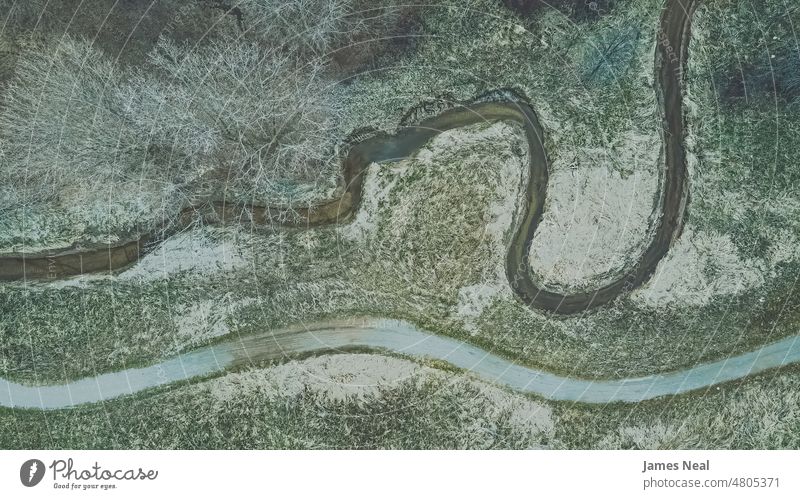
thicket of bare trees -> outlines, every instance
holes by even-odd
[[[195,50],[164,40],[150,59],[157,71],[155,75],[138,76],[130,88],[138,111],[135,115],[136,124],[149,131],[152,140],[194,165],[194,171],[212,170],[230,187],[253,196],[281,196],[281,186],[287,183],[312,181],[331,163],[335,138],[331,131],[338,111],[322,76],[324,68],[318,59],[304,62],[291,54],[281,54],[272,49],[253,44],[216,41]]]
[[[341,111],[331,97],[331,88],[342,75],[343,66],[350,69],[395,33],[409,9],[392,0],[376,5],[364,0],[242,0],[237,2],[214,2],[189,6],[181,14],[171,37],[163,37],[149,59],[153,71],[138,77],[134,86],[142,111],[137,114],[140,124],[152,132],[154,142],[169,146],[203,168],[213,168],[237,192],[262,201],[266,198],[287,196],[287,186],[316,181],[330,176],[337,167],[333,146],[340,139],[333,130]],[[178,28],[193,25],[194,39]],[[348,62],[331,67],[336,55]],[[209,15],[209,6],[220,16]]]
[[[238,32],[237,36],[255,43],[265,44],[285,52],[292,52],[302,58],[320,58],[335,64],[333,69],[346,72],[360,69],[388,47],[412,44],[420,19],[421,6],[435,3],[416,0],[201,0],[198,4],[189,5],[182,10],[171,34],[174,40],[192,42],[225,34],[230,35],[234,26]],[[227,16],[218,16],[223,11]]]
[[[27,41],[16,62],[15,73],[4,92],[0,109],[0,171],[6,204],[58,202],[65,192],[81,191],[79,198],[88,203],[103,203],[111,190],[134,192],[127,184],[146,181],[174,197],[177,188],[188,196],[199,182],[225,182],[241,195],[262,201],[285,196],[293,184],[314,182],[339,167],[332,156],[337,137],[333,132],[339,111],[329,89],[342,75],[342,67],[354,68],[353,60],[366,61],[363,51],[372,39],[391,39],[409,12],[398,0],[388,0],[377,6],[366,0],[202,0],[186,5],[140,67],[121,67],[113,57],[88,41],[67,36],[44,42]],[[334,55],[350,53],[347,64],[334,64]]]
[[[615,0],[502,0],[507,7],[522,15],[527,16],[531,15],[540,10],[551,8],[556,8],[568,15],[575,20],[594,19],[607,13],[614,7]]]
[[[135,126],[124,92],[125,82],[113,62],[86,42],[67,39],[47,46],[30,42],[18,57],[13,78],[4,90],[0,115],[0,174],[3,180],[5,204],[20,203],[31,205],[56,199],[67,190],[81,190],[89,200],[112,186],[143,175],[154,174],[152,160],[148,155],[149,139],[142,129]]]

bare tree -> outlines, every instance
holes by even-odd
[[[587,81],[594,81],[602,83],[607,83],[619,77],[626,72],[635,55],[640,33],[637,27],[625,25],[610,29],[593,39],[589,39],[584,52],[584,61],[583,78]]]

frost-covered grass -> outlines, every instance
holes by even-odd
[[[276,264],[272,256],[253,258],[247,236],[238,229],[234,231],[218,229],[195,229],[192,233],[178,235],[134,266],[112,275],[92,275],[49,283],[5,283],[0,286],[0,361],[3,376],[38,382],[78,378],[100,372],[149,363],[155,358],[172,355],[227,334],[239,310],[250,302],[252,279],[239,279],[251,266]],[[274,250],[279,246],[267,235],[258,240],[260,250]],[[228,278],[238,270],[239,274],[233,280]]]
[[[769,371],[741,381],[714,387],[704,392],[631,405],[619,404],[597,407],[582,405],[562,405],[555,407],[556,423],[556,441],[562,446],[569,448],[607,449],[611,448],[634,449],[797,449],[800,445],[800,416],[798,396],[800,392],[800,372],[795,366],[777,371]]]
[[[794,53],[792,60],[797,58],[792,23],[800,22],[800,12],[795,5],[781,6],[749,1],[738,4],[735,16],[727,8],[712,3],[701,7],[691,48],[692,54],[689,85],[691,120],[690,147],[696,157],[693,172],[693,207],[690,211],[690,220],[701,228],[729,234],[742,258],[757,258],[764,266],[773,267],[790,257],[791,248],[800,244],[800,199],[797,188],[800,177],[800,114],[791,95],[781,91],[780,76],[792,62],[778,56],[787,51]],[[749,79],[762,72],[763,66],[771,66],[771,71],[765,75],[772,83],[767,87],[756,85]],[[744,96],[731,89],[741,84],[745,80]],[[758,13],[751,20],[746,17],[754,12]],[[731,60],[734,53],[740,61]]]
[[[795,448],[799,447],[798,369],[767,372],[746,380],[711,388],[700,396],[692,394],[635,404],[587,405],[542,401],[487,384],[468,375],[389,356],[341,353],[269,366],[252,366],[218,377],[73,409],[45,412],[30,410],[0,409],[0,448],[27,448],[305,448],[527,448],[534,447],[609,449],[728,449]]]
[[[511,88],[527,97],[544,124],[546,146],[551,165],[551,183],[543,225],[533,249],[532,266],[545,283],[555,288],[587,288],[618,273],[646,244],[660,180],[660,116],[653,87],[653,52],[661,2],[642,0],[617,6],[613,14],[596,21],[577,24],[556,9],[543,9],[540,15],[522,19],[492,0],[472,0],[457,6],[435,5],[428,8],[424,17],[424,37],[416,42],[415,50],[399,58],[388,58],[379,69],[359,76],[338,90],[348,111],[341,126],[353,128],[366,125],[392,131],[405,111],[423,102],[437,100],[444,106],[500,88]],[[620,41],[618,52],[606,53],[611,39]],[[393,91],[387,96],[384,88],[389,80]]]
[[[720,19],[701,9],[690,59],[691,197],[686,230],[649,283],[631,295],[584,316],[561,318],[532,311],[513,298],[504,275],[504,258],[524,171],[524,143],[510,125],[479,126],[443,134],[414,158],[395,164],[370,167],[362,209],[352,225],[299,232],[265,228],[234,244],[248,250],[237,265],[228,265],[227,252],[210,253],[225,272],[191,262],[203,260],[191,249],[179,247],[167,258],[190,265],[142,282],[115,278],[81,281],[83,286],[4,286],[0,328],[5,376],[29,380],[72,378],[152,360],[212,340],[219,334],[247,334],[276,326],[334,316],[372,315],[404,318],[436,332],[460,337],[524,363],[578,376],[616,377],[676,369],[750,349],[797,331],[800,301],[794,285],[798,274],[796,195],[789,187],[796,169],[791,161],[775,163],[774,183],[757,174],[763,164],[750,160],[767,145],[769,123],[756,119],[764,109],[715,108],[704,103],[703,63],[720,50],[708,37],[708,29]],[[460,11],[432,7],[416,52],[339,88],[353,129],[370,123],[391,131],[402,113],[417,102],[448,92],[460,100],[500,86],[515,87],[526,93],[542,116],[553,169],[552,199],[571,199],[558,178],[586,178],[579,202],[607,189],[600,183],[648,184],[647,195],[629,195],[620,203],[639,215],[630,227],[637,237],[596,246],[609,257],[594,269],[550,281],[554,286],[575,284],[635,256],[646,216],[652,211],[659,121],[652,87],[652,38],[660,4],[645,0],[627,3],[599,21],[575,25],[553,12],[522,22],[494,3],[476,1]],[[594,42],[600,43],[611,31],[634,25],[643,27],[631,57],[616,58],[617,78],[600,84],[584,72]],[[708,122],[720,127],[724,147],[712,148]],[[596,229],[590,217],[582,217],[576,235]],[[87,344],[98,353],[81,360]],[[583,257],[586,247],[565,245]],[[188,339],[191,322],[198,336]],[[218,311],[205,310],[216,299]],[[766,241],[760,251],[751,242]],[[542,274],[552,269],[540,261]],[[152,267],[154,277],[163,265]]]
[[[659,209],[657,176],[639,171],[625,176],[602,165],[573,170],[556,170],[551,176],[544,214],[533,241],[529,257],[532,271],[539,281],[549,289],[576,291],[598,288],[634,265],[648,243],[652,230],[651,222],[657,215]],[[654,146],[656,153],[652,159],[658,160],[658,145]]]
[[[0,448],[229,448],[233,449],[272,448],[524,448],[546,446],[553,431],[550,408],[538,402],[514,395],[468,377],[458,377],[398,359],[349,354],[329,356],[275,367],[252,368],[195,384],[71,410],[44,413],[40,412],[0,409]]]
[[[689,231],[661,268],[671,278],[660,276],[633,295],[585,316],[559,318],[532,311],[513,298],[504,273],[505,252],[524,174],[523,141],[516,127],[499,124],[449,132],[438,137],[413,159],[370,168],[363,208],[351,225],[307,231],[254,231],[246,236],[232,231],[178,236],[159,251],[117,276],[79,279],[73,282],[34,286],[6,285],[2,321],[7,354],[5,374],[13,378],[40,381],[78,377],[145,362],[183,351],[226,335],[246,335],[273,327],[336,316],[370,315],[403,318],[436,332],[457,336],[521,362],[576,376],[625,376],[671,370],[745,350],[794,332],[798,303],[782,291],[792,284],[777,267],[768,295],[762,287],[729,289],[724,284],[731,274],[762,276],[757,267],[744,267],[734,253],[731,260],[720,259],[721,239],[700,239]],[[687,267],[686,272],[717,270],[700,279],[673,279],[690,259],[702,256],[701,267]],[[695,248],[702,241],[704,246],[685,257],[683,248]],[[81,356],[87,343],[98,355]]]

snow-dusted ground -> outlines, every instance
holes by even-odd
[[[475,330],[473,322],[497,295],[512,296],[505,273],[505,255],[527,176],[526,147],[521,129],[517,125],[503,122],[473,126],[447,131],[435,137],[412,158],[389,165],[372,165],[367,172],[361,206],[352,223],[339,228],[340,234],[349,239],[365,241],[376,235],[377,225],[392,191],[401,179],[419,169],[435,173],[441,169],[446,161],[467,161],[487,170],[493,179],[487,187],[488,197],[473,200],[486,206],[483,218],[485,222],[484,237],[490,247],[488,267],[481,282],[461,288],[459,292],[459,302],[453,309],[454,317],[462,320],[468,330]],[[403,220],[411,218],[411,213],[419,209],[415,198],[402,194],[392,205],[394,218]],[[394,224],[389,229],[393,235],[401,239],[414,237],[403,224]],[[476,146],[482,148],[476,153]]]
[[[168,239],[152,252],[146,255],[136,264],[119,274],[118,278],[125,280],[149,280],[163,278],[182,272],[193,272],[201,274],[220,272],[228,272],[245,267],[252,262],[253,256],[251,252],[247,233],[236,230],[220,230],[203,229],[183,232]]]
[[[386,165],[372,164],[367,169],[363,185],[361,205],[353,220],[349,223],[337,228],[339,234],[350,241],[361,240],[376,232],[380,205],[385,202],[389,193],[396,183],[399,173],[405,168],[399,167],[390,168]]]
[[[231,373],[208,382],[210,392],[220,406],[235,398],[246,397],[255,392],[272,396],[295,396],[307,388],[330,400],[340,400],[377,394],[380,388],[395,386],[410,380],[421,383],[433,376],[451,382],[467,381],[478,388],[480,395],[491,401],[492,411],[509,414],[509,422],[516,427],[538,433],[553,433],[553,414],[548,406],[464,375],[453,377],[442,372],[407,360],[380,355],[366,354],[334,354],[292,361],[274,367]],[[464,400],[464,405],[476,402],[471,400]]]
[[[688,225],[673,246],[650,280],[632,294],[633,302],[650,307],[669,305],[706,305],[715,297],[722,295],[734,295],[763,284],[765,279],[757,260],[743,260],[738,256],[736,248],[729,236],[694,230]]]
[[[475,330],[473,322],[497,295],[512,296],[505,273],[505,256],[528,172],[526,146],[520,126],[504,122],[492,124],[471,126],[448,131],[435,137],[412,158],[389,165],[372,165],[369,169],[365,181],[361,207],[353,222],[339,229],[341,234],[351,240],[365,241],[375,236],[380,217],[386,215],[385,206],[399,181],[421,169],[434,175],[451,161],[464,162],[464,168],[479,168],[486,171],[490,180],[488,184],[479,188],[476,192],[486,192],[468,201],[478,203],[483,211],[483,238],[489,245],[488,260],[477,264],[488,267],[482,274],[482,281],[459,289],[459,302],[453,309],[454,317],[463,321],[468,330]],[[394,220],[411,220],[413,213],[420,209],[417,202],[427,202],[404,194],[392,200],[392,215]],[[414,238],[406,225],[394,223],[389,228],[390,234],[398,239]]]
[[[499,122],[483,127],[477,125],[443,132],[435,137],[413,157],[393,164],[370,165],[365,176],[361,205],[352,222],[339,228],[340,234],[352,240],[373,234],[377,226],[380,206],[387,200],[389,194],[396,184],[398,179],[410,172],[413,163],[414,168],[430,168],[435,171],[438,163],[444,155],[457,154],[459,150],[478,144],[486,144],[487,150],[500,149],[507,153],[513,139],[521,141],[521,131],[517,126],[503,122]],[[512,195],[501,205],[493,206],[490,223],[487,229],[493,236],[498,235],[501,239],[510,228],[518,199],[522,175],[526,173],[523,158],[516,158],[512,163],[499,161],[490,166],[499,171],[502,192]]]
[[[338,354],[313,357],[303,360],[294,360],[270,368],[231,373],[222,378],[210,388],[212,393],[222,404],[232,397],[244,396],[255,390],[265,391],[276,396],[293,396],[299,394],[308,386],[328,399],[340,400],[350,397],[360,397],[376,393],[381,386],[387,387],[399,384],[419,374],[430,370],[412,362],[381,355],[363,354]]]
[[[498,296],[512,296],[512,291],[508,283],[505,268],[505,259],[509,239],[514,228],[515,217],[519,209],[519,202],[524,193],[524,189],[528,174],[527,155],[495,155],[491,168],[497,171],[497,184],[494,190],[494,196],[490,199],[486,215],[486,235],[491,245],[493,272],[486,275],[483,282],[461,288],[459,292],[459,300],[456,306],[455,316],[461,319],[469,332],[477,330],[474,322],[488,305]],[[512,144],[511,137],[521,137],[519,129],[505,124],[496,124],[485,132],[495,134],[492,138],[495,142],[491,147],[507,149]]]
[[[800,260],[800,235],[790,229],[785,229],[776,234],[772,247],[770,258],[770,267],[774,269],[775,266],[782,263]]]
[[[84,190],[82,186],[60,188],[58,202],[39,204],[25,202],[25,196],[13,200],[12,205],[5,210],[0,218],[0,253],[17,252],[34,253],[70,247],[74,242],[112,244],[119,243],[138,227],[151,227],[160,225],[161,220],[181,210],[183,195],[174,187],[150,181],[138,181],[115,186],[106,190]],[[22,195],[9,189],[0,189],[0,194],[8,198]]]
[[[249,234],[235,228],[198,228],[177,234],[169,238],[151,252],[142,257],[139,261],[116,275],[102,274],[88,274],[41,284],[52,288],[75,287],[83,287],[100,280],[134,281],[143,282],[167,278],[183,272],[204,276],[244,269],[253,264],[254,254]]]
[[[599,150],[581,150],[569,165],[556,165],[551,171],[544,214],[533,240],[529,256],[532,272],[546,288],[564,291],[576,291],[595,287],[613,279],[635,262],[649,242],[652,231],[652,220],[658,209],[657,202],[660,186],[658,171],[660,137],[631,135],[625,142],[618,157],[612,158],[608,152]],[[619,162],[621,168],[610,168],[613,161]],[[630,167],[629,173],[621,173]]]
[[[177,327],[177,335],[175,339],[176,351],[180,350],[187,346],[202,344],[211,339],[223,336],[230,332],[227,321],[228,317],[236,313],[238,308],[251,302],[232,303],[227,295],[219,299],[205,300],[183,307],[172,315]]]

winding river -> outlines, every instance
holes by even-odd
[[[132,263],[204,210],[209,222],[241,221],[309,228],[348,221],[361,204],[364,170],[370,165],[409,157],[441,132],[481,122],[512,121],[522,124],[528,144],[530,172],[520,215],[506,257],[507,278],[517,298],[532,308],[560,314],[580,313],[606,303],[646,282],[681,231],[688,192],[681,85],[688,49],[690,21],[699,0],[668,0],[661,16],[655,63],[658,99],[663,111],[664,172],[660,206],[662,210],[650,243],[635,265],[614,281],[596,290],[566,295],[540,287],[530,271],[527,256],[544,209],[549,167],[543,143],[543,129],[532,107],[523,98],[485,99],[469,102],[390,135],[379,133],[351,144],[343,161],[341,197],[305,208],[243,206],[212,202],[186,208],[173,222],[152,233],[136,237],[116,246],[79,246],[37,254],[6,254],[0,257],[0,280],[52,279],[90,272],[117,269]],[[0,379],[0,406],[51,409],[102,401],[175,382],[218,373],[252,362],[282,359],[286,356],[365,348],[442,360],[494,383],[550,399],[590,403],[633,402],[700,389],[800,360],[800,337],[792,336],[747,353],[670,373],[618,380],[592,380],[566,377],[522,366],[458,340],[423,331],[405,322],[381,319],[308,325],[261,333],[194,350],[150,366],[108,373],[60,385],[31,386]]]

